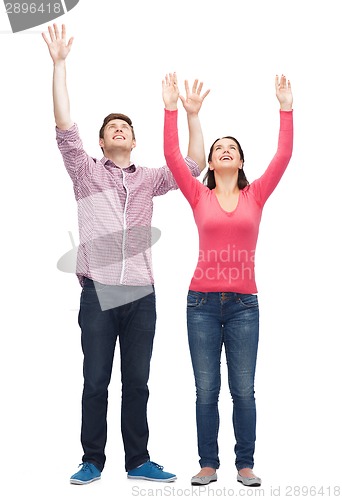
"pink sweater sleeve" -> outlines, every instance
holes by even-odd
[[[252,183],[250,187],[253,189],[256,197],[261,206],[263,206],[279,182],[286,169],[292,155],[293,145],[293,111],[280,111],[280,126],[277,151],[275,155],[263,175]]]
[[[176,181],[178,186],[190,204],[193,209],[199,198],[201,188],[204,187],[200,181],[193,177],[180,151],[179,147],[178,128],[177,126],[178,110],[169,111],[165,109],[164,120],[164,153],[167,165],[171,171]]]

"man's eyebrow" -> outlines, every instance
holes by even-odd
[[[125,122],[121,123],[113,122],[115,123],[109,123],[105,126],[107,127],[114,126],[125,126],[129,127],[129,124]]]

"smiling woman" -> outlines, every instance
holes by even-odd
[[[237,181],[239,189],[244,189],[249,184],[243,169],[244,165],[244,154],[241,146],[238,140],[231,136],[227,136],[216,140],[211,146],[208,157],[209,167],[203,179],[204,184],[206,184],[209,189],[214,189],[216,186],[215,174],[214,173],[215,167],[212,161],[214,156],[214,161],[216,156],[217,156],[226,162],[226,166],[232,166],[232,160],[238,156],[238,161],[240,161],[240,166],[238,163],[238,179]],[[225,156],[225,151],[229,151],[228,156]]]
[[[208,159],[209,167],[204,177],[203,182],[210,190],[214,190],[218,201],[223,210],[230,212],[235,210],[239,201],[239,191],[247,187],[249,183],[243,170],[244,162],[244,154],[240,143],[233,136],[227,136],[216,140],[212,145],[209,152]],[[219,178],[227,173],[227,168],[237,173],[237,180],[230,188],[226,182],[222,192],[216,186],[216,177],[220,185]]]
[[[280,105],[280,128],[277,152],[263,175],[249,185],[243,172],[244,156],[241,146],[235,138],[229,136],[216,140],[211,147],[209,155],[209,169],[203,183],[188,175],[185,163],[180,153],[177,125],[177,110],[178,92],[176,78],[172,75],[163,81],[163,96],[165,107],[164,138],[164,152],[167,163],[184,195],[192,208],[199,235],[199,257],[189,288],[187,300],[187,315],[188,339],[196,387],[196,410],[198,451],[201,469],[199,473],[190,480],[193,485],[208,484],[217,480],[216,471],[219,467],[218,442],[219,420],[218,401],[221,384],[220,364],[222,348],[224,344],[228,371],[229,387],[233,401],[233,420],[236,443],[234,450],[236,455],[237,480],[247,486],[260,486],[262,480],[253,473],[256,432],[256,411],[254,393],[254,381],[259,333],[259,310],[254,270],[254,257],[263,207],[280,180],[291,158],[293,138],[292,109],[292,93],[290,84],[284,76],[275,79],[276,95]],[[235,258],[230,258],[227,248],[233,247]]]

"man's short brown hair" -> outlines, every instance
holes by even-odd
[[[103,139],[104,137],[104,130],[106,126],[110,121],[118,119],[118,120],[122,120],[128,123],[132,131],[132,136],[134,141],[135,139],[135,135],[132,123],[132,120],[126,115],[119,113],[112,113],[105,117],[101,128],[99,132],[99,137]]]

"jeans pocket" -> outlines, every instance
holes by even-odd
[[[187,297],[187,307],[192,308],[199,307],[204,301],[204,295],[202,292],[198,292],[189,290]]]
[[[258,296],[255,294],[239,294],[238,297],[238,302],[246,308],[249,308],[258,307]]]

